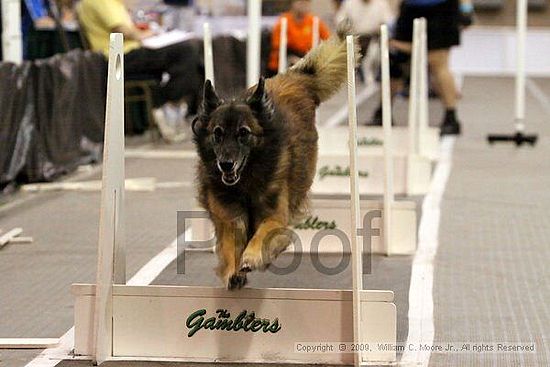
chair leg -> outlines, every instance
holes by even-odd
[[[151,129],[152,141],[157,143],[161,138],[161,134],[157,124],[155,122],[153,112],[153,106],[152,95],[151,91],[149,87],[143,87],[144,95],[144,100],[146,108],[148,121],[148,128]]]

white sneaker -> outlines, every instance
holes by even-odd
[[[157,126],[160,132],[163,139],[170,143],[176,143],[184,141],[186,137],[186,134],[178,131],[177,126],[179,118],[176,114],[175,116],[169,105],[167,105],[160,108],[153,110],[153,115]]]

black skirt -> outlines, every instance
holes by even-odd
[[[459,0],[447,0],[439,4],[432,6],[415,6],[407,5],[406,0],[402,3],[399,16],[396,23],[394,38],[396,40],[407,42],[412,42],[413,30],[413,22],[415,18],[427,18],[428,50],[448,49],[453,46],[460,44],[459,15]]]

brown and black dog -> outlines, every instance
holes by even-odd
[[[346,26],[341,26],[338,35],[321,44],[285,73],[266,80],[262,78],[257,85],[245,92],[243,96],[224,102],[217,95],[209,81],[205,82],[204,95],[201,111],[193,123],[194,140],[200,157],[198,166],[199,202],[208,212],[214,224],[219,258],[218,274],[228,289],[240,288],[245,285],[247,272],[257,269],[263,269],[289,245],[289,236],[284,234],[286,227],[307,211],[307,195],[315,175],[317,159],[317,144],[318,136],[315,124],[315,111],[317,106],[338,91],[346,79],[347,62],[345,36],[347,32]]]

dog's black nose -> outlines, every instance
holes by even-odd
[[[230,173],[233,171],[235,164],[234,162],[230,161],[227,161],[223,162],[219,162],[219,166],[222,171],[226,173]]]

